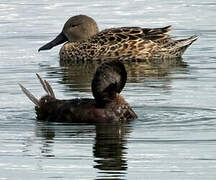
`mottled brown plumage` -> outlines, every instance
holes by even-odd
[[[97,69],[92,82],[92,89],[93,95],[95,99],[90,99],[86,98],[80,99],[62,100],[56,99],[55,95],[50,85],[46,80],[42,80],[38,74],[37,75],[43,87],[47,94],[39,100],[32,95],[28,90],[21,85],[22,90],[36,106],[35,107],[38,120],[49,121],[61,122],[74,123],[87,123],[110,122],[117,122],[126,121],[130,119],[134,119],[137,117],[135,113],[130,106],[119,93],[121,92],[125,85],[127,77],[127,74],[124,65],[119,61],[109,61],[104,63],[100,66]]]
[[[38,51],[50,49],[55,46],[67,41],[63,46],[60,51],[60,60],[69,65],[71,61],[76,61],[97,60],[111,58],[115,58],[121,60],[130,60],[128,59],[139,60],[164,59],[177,58],[181,57],[189,45],[190,46],[199,36],[193,36],[189,38],[180,40],[173,40],[170,36],[165,33],[169,32],[172,29],[171,26],[160,28],[152,28],[130,27],[123,27],[107,29],[99,32],[98,27],[95,21],[91,18],[87,16],[83,15],[78,15],[70,18],[65,24],[61,33],[52,41],[41,47]]]

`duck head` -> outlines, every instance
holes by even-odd
[[[48,50],[54,47],[67,41],[72,42],[84,40],[89,38],[98,33],[99,31],[98,27],[95,21],[95,20],[88,16],[84,15],[78,15],[70,18],[67,21],[64,25],[62,32],[53,40],[44,45],[45,46],[40,47],[38,51],[44,50]]]

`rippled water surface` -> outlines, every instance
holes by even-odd
[[[0,7],[0,98],[0,180],[35,179],[166,179],[215,179],[216,175],[216,28],[215,12],[216,4],[214,0],[205,1],[197,0],[186,1],[154,0],[118,1],[38,0],[34,1],[22,0],[1,0]],[[44,93],[35,76],[36,72],[49,81],[55,90],[57,97],[62,98],[91,97],[90,82],[95,68],[94,64],[88,64],[84,67],[78,64],[71,67],[60,67],[58,54],[60,46],[49,51],[37,53],[38,48],[56,36],[60,31],[65,21],[71,16],[78,14],[86,14],[94,18],[101,29],[117,26],[129,26],[160,27],[172,24],[175,28],[170,34],[177,38],[188,37],[195,34],[201,36],[185,53],[182,61],[175,64],[167,63],[155,67],[142,64],[127,64],[128,76],[128,82],[122,93],[139,116],[137,120],[127,124],[119,125],[75,125],[36,122],[34,106],[22,93],[17,84],[19,81],[39,97]]]

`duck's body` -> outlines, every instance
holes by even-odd
[[[122,122],[126,121],[130,119],[135,119],[136,115],[129,105],[124,99],[121,95],[118,94],[115,100],[110,103],[104,107],[102,107],[98,106],[94,99],[80,99],[62,100],[58,100],[47,103],[44,107],[38,108],[36,105],[36,110],[37,118],[38,120],[47,121],[51,121],[69,123],[101,123],[118,122]]]
[[[129,60],[127,59],[140,60],[163,59],[177,58],[181,57],[189,45],[190,46],[199,36],[193,36],[189,38],[180,40],[173,40],[170,36],[165,33],[169,32],[172,29],[171,26],[160,28],[151,28],[129,27],[125,27],[106,29],[100,32],[99,31],[96,22],[91,18],[87,16],[83,15],[79,15],[70,18],[65,24],[63,30],[57,37],[57,38],[43,46],[38,50],[46,50],[51,48],[68,40],[68,42],[64,44],[60,51],[60,60],[66,63],[70,63],[70,61],[75,61],[97,60],[109,58],[115,58],[121,60]]]
[[[152,29],[145,29],[137,27],[126,27],[109,29],[102,31],[96,35],[86,40],[65,43],[62,47],[60,51],[60,59],[66,63],[68,63],[73,60],[77,61],[96,60],[104,59],[109,58],[116,58],[119,60],[127,60],[131,59],[140,61],[144,60],[165,59],[178,58],[182,56],[186,49],[191,43],[197,39],[197,35],[184,40],[173,40],[170,36],[166,34],[171,28],[169,25],[168,27]]]
[[[120,93],[124,86],[126,81],[127,75],[123,64],[118,61],[111,61],[105,63],[97,69],[96,73],[92,82],[92,90],[94,99],[80,99],[62,100],[56,99],[51,86],[47,82],[42,80],[38,75],[41,83],[46,91],[48,95],[44,96],[39,100],[38,100],[26,89],[21,85],[20,85],[23,91],[36,105],[35,107],[38,120],[49,121],[61,122],[72,123],[86,123],[113,122],[126,121],[137,117],[135,113],[130,106],[119,93]]]

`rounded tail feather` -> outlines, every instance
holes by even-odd
[[[121,92],[125,85],[127,78],[127,73],[125,67],[120,61],[116,60],[111,60],[113,61],[107,61],[97,68],[96,72],[92,81],[92,92],[97,104],[104,105],[112,101],[116,96],[116,94]]]

